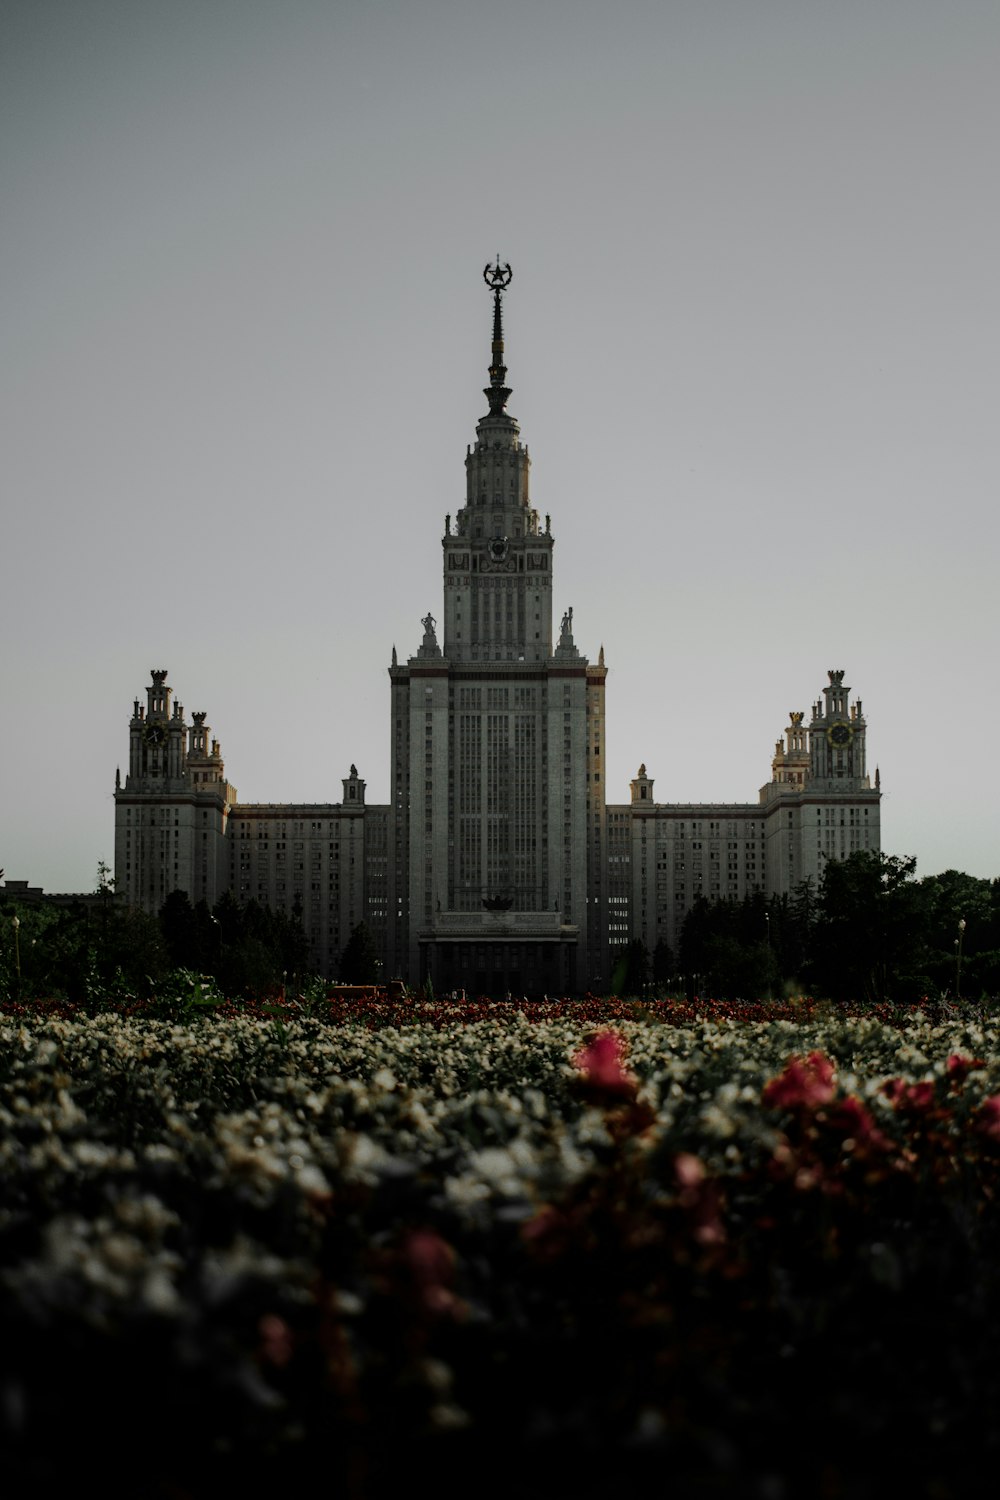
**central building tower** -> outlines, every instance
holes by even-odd
[[[572,993],[587,988],[604,973],[604,784],[601,776],[606,668],[590,665],[574,645],[571,608],[564,611],[557,636],[553,632],[553,540],[548,515],[543,527],[530,499],[530,459],[516,419],[508,412],[502,302],[512,271],[498,261],[483,273],[494,302],[487,413],[477,424],[475,443],[467,451],[465,501],[454,517],[446,516],[443,539],[443,642],[429,613],[417,654],[392,665],[392,834],[390,912],[393,968],[447,990],[462,988],[475,993]]]

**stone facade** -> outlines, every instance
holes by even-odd
[[[174,888],[214,905],[223,892],[301,915],[319,971],[334,977],[352,927],[365,919],[382,953],[384,973],[480,993],[574,993],[606,984],[618,950],[635,938],[676,948],[685,914],[694,900],[790,893],[807,880],[817,884],[826,860],[880,847],[878,775],[873,788],[865,769],[865,719],[835,670],[807,722],[794,712],[757,802],[731,805],[657,804],[645,766],[640,767],[627,805],[605,804],[604,658],[592,664],[575,647],[571,609],[553,630],[553,533],[530,502],[530,457],[507,405],[501,301],[510,273],[498,264],[486,272],[494,303],[488,406],[466,456],[466,504],[444,522],[442,642],[428,613],[416,654],[391,663],[391,803],[375,807],[365,802],[365,783],[352,765],[340,804],[240,805],[202,712],[188,725],[162,670],[153,671],[145,705],[134,703],[127,777],[116,781],[116,875],[119,892],[131,903],[155,912]]]

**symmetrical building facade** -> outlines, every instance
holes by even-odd
[[[442,625],[428,614],[418,650],[403,663],[392,651],[390,804],[367,805],[364,782],[352,765],[337,805],[241,804],[225,773],[219,744],[198,712],[188,724],[162,669],[153,671],[144,704],[134,703],[127,776],[116,778],[116,887],[130,903],[155,912],[173,889],[212,905],[224,893],[301,915],[319,971],[333,977],[353,926],[365,920],[382,954],[385,974],[481,993],[573,993],[606,985],[619,951],[633,939],[676,947],[685,914],[698,895],[718,899],[791,892],[807,880],[817,883],[826,860],[880,847],[878,779],[867,776],[863,709],[835,670],[809,718],[794,712],[757,803],[721,805],[656,803],[645,766],[640,767],[627,804],[606,804],[603,650],[594,664],[575,647],[571,609],[554,629],[552,593],[554,542],[549,515],[542,521],[530,498],[530,457],[508,405],[501,306],[511,269],[498,263],[484,273],[494,301],[488,404],[466,456],[465,504],[444,522]]]

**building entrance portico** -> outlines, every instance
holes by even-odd
[[[575,993],[577,986],[576,961],[580,934],[578,926],[562,923],[559,912],[437,912],[429,929],[419,933],[421,979],[430,981],[437,992],[463,990],[472,995],[489,995],[493,997]]]

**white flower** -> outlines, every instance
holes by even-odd
[[[143,1303],[150,1311],[162,1315],[168,1315],[180,1310],[181,1299],[165,1265],[156,1265],[148,1272],[141,1285],[140,1296]]]

